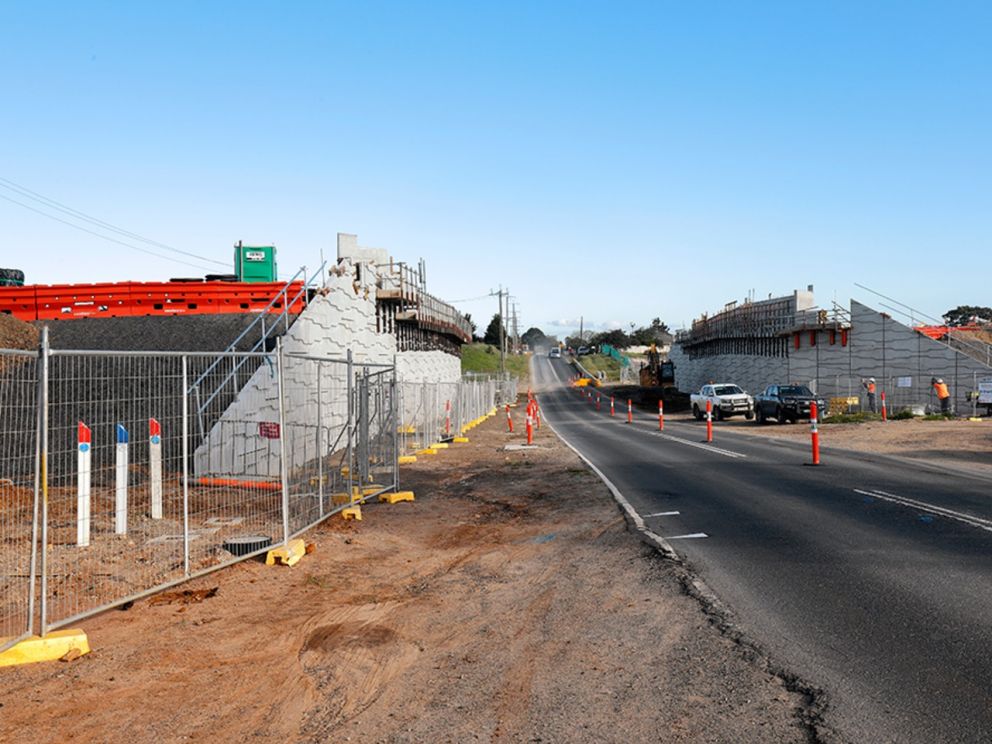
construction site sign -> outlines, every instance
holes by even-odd
[[[259,422],[259,436],[263,438],[272,439],[280,439],[280,426],[278,422]]]

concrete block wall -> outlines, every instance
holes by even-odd
[[[690,359],[678,343],[674,345],[669,357],[675,364],[676,385],[682,392],[694,392],[709,381],[735,382],[752,394],[760,392],[769,384],[786,382],[806,384],[819,394],[829,397],[861,394],[860,378],[875,377],[880,391],[885,388],[892,411],[904,405],[936,403],[930,396],[930,377],[942,377],[950,387],[954,408],[962,413],[972,410],[965,394],[975,388],[975,379],[992,378],[992,368],[962,353],[958,352],[867,306],[851,300],[851,326],[846,347],[842,345],[840,332],[835,333],[834,343],[830,344],[828,330],[816,331],[816,345],[810,343],[810,330],[800,333],[800,349],[790,344],[787,357],[765,357],[746,355],[722,355]],[[910,383],[910,387],[897,387],[897,377]]]
[[[347,259],[330,272],[324,291],[317,295],[284,335],[282,342],[286,360],[283,376],[286,403],[284,437],[291,456],[298,465],[316,455],[314,429],[319,409],[324,441],[331,444],[347,421],[347,366],[292,358],[296,354],[344,360],[350,348],[356,369],[364,364],[393,364],[395,359],[398,381],[454,383],[461,379],[460,358],[440,351],[398,353],[395,335],[376,332],[376,271],[366,263],[358,273]],[[271,478],[279,475],[278,440],[262,440],[258,435],[259,422],[279,422],[278,389],[275,367],[263,362],[193,454],[196,474],[228,473]]]
[[[752,355],[719,355],[691,358],[683,351],[681,345],[675,343],[668,357],[674,363],[676,387],[684,393],[696,393],[702,386],[711,382],[735,383],[751,394],[758,394],[769,384],[789,381],[788,357],[771,357]]]

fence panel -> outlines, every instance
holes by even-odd
[[[350,496],[369,500],[382,491],[399,489],[398,456],[402,450],[427,446],[462,433],[467,424],[516,396],[516,380],[470,379],[458,382],[398,383],[392,365],[355,365],[348,359],[286,355],[279,344],[270,352],[197,353],[76,351],[0,352],[0,643],[9,645],[35,630],[46,632],[125,601],[132,600],[259,553],[298,534],[344,507]]]
[[[38,439],[38,352],[0,352],[0,651],[31,633],[35,568],[33,546],[36,542],[33,533],[37,503],[36,463]]]
[[[48,405],[48,495],[44,523],[42,627],[45,631],[146,590],[180,580],[184,575],[184,538],[186,532],[182,470],[182,445],[184,385],[182,355],[52,351],[49,364]]]
[[[288,534],[296,535],[343,507],[341,495],[350,494],[353,482],[353,441],[350,437],[349,421],[354,417],[349,398],[349,362],[344,360],[289,356],[284,358],[283,393],[285,404],[284,409],[288,520]]]

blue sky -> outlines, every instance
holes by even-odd
[[[277,244],[283,274],[334,253],[336,232],[358,233],[361,243],[389,249],[398,260],[426,259],[431,290],[447,299],[475,298],[502,284],[515,295],[523,324],[558,332],[582,315],[593,328],[663,319],[675,328],[734,299],[784,294],[813,283],[819,304],[876,299],[853,287],[856,281],[936,316],[957,304],[992,305],[985,277],[992,226],[992,3],[662,3],[123,3],[21,3],[0,4],[0,71],[4,104],[0,124],[0,177],[147,238],[228,264],[234,241]],[[204,272],[86,235],[0,198],[1,265],[21,267],[34,282],[153,280]],[[461,305],[485,326],[496,300],[476,300]],[[0,195],[30,203],[7,188]]]

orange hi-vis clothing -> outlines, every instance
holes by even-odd
[[[868,382],[866,388],[867,386],[867,392],[873,395],[876,391],[876,384],[873,382]]]
[[[946,383],[934,383],[933,386],[938,398],[938,399],[942,400],[950,397],[949,391],[948,387]]]

